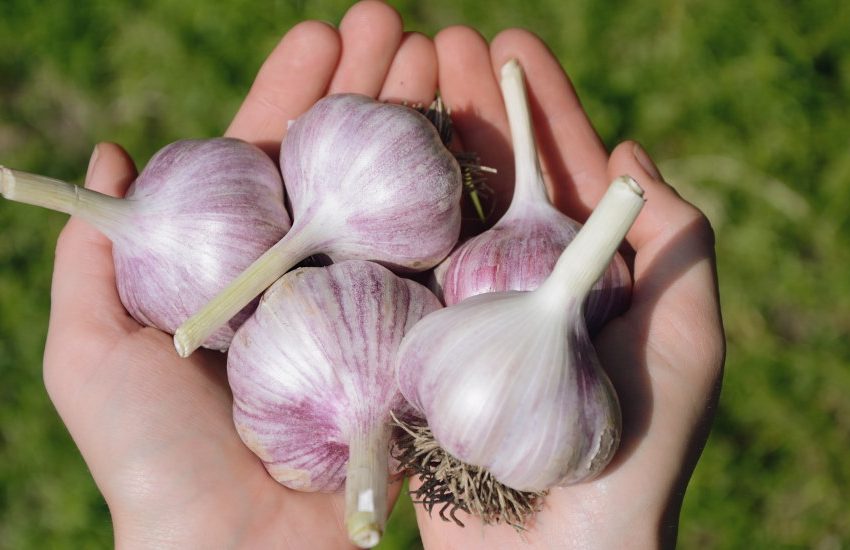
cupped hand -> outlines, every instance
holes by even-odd
[[[526,31],[508,29],[488,44],[475,30],[455,26],[436,35],[440,93],[453,112],[456,134],[465,149],[479,153],[483,164],[498,168],[499,176],[491,179],[495,220],[510,203],[513,173],[508,124],[498,84],[499,69],[508,59],[517,58],[526,74],[542,168],[555,204],[573,218],[583,222],[614,177],[628,173],[645,189],[646,205],[626,238],[633,254],[634,288],[629,312],[609,323],[595,341],[601,360],[620,397],[624,423],[621,447],[606,471],[594,481],[552,490],[526,532],[519,533],[509,526],[482,526],[480,521],[458,512],[465,528],[416,508],[425,548],[443,549],[588,548],[654,548],[674,545],[683,492],[706,439],[719,388],[725,349],[719,306],[712,230],[705,216],[667,185],[646,153],[634,142],[620,143],[609,156],[590,123],[558,61],[538,38]]]
[[[125,311],[117,294],[110,241],[83,221],[70,219],[57,244],[49,331],[44,359],[44,377],[48,392],[88,465],[111,511],[117,546],[162,547],[343,548],[348,546],[343,522],[343,495],[300,493],[286,489],[269,476],[258,459],[241,443],[231,420],[231,400],[222,353],[199,351],[187,360],[178,358],[169,335],[137,324]],[[381,2],[367,1],[352,6],[337,29],[316,21],[303,22],[290,30],[269,57],[226,134],[256,143],[275,159],[288,123],[327,93],[358,92],[392,101],[429,102],[434,98],[437,77],[435,45],[421,34],[403,33],[399,14]],[[117,145],[102,142],[94,151],[86,179],[86,187],[121,197],[137,173],[131,158]]]

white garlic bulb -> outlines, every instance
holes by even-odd
[[[592,478],[606,466],[616,450],[620,435],[620,411],[615,391],[601,367],[587,331],[582,310],[588,292],[602,274],[643,205],[642,189],[629,177],[620,177],[612,183],[596,210],[559,259],[553,272],[536,291],[514,291],[480,294],[426,316],[406,335],[399,350],[398,373],[401,392],[425,417],[436,441],[449,453],[464,463],[485,469],[507,487],[521,491],[539,491]]]

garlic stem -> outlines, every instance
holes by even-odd
[[[4,167],[0,167],[0,194],[8,200],[42,207],[52,210],[66,213],[84,219],[113,240],[125,223],[132,205],[132,201],[109,196],[83,187],[59,180]]]
[[[345,491],[346,495],[345,521],[350,541],[362,548],[371,548],[378,543],[383,533],[387,517],[387,498],[389,442],[391,428],[388,422],[354,433],[349,442],[349,458],[347,467]]]
[[[528,98],[522,69],[517,60],[511,59],[502,66],[500,83],[508,118],[514,155],[516,180],[513,198],[509,210],[514,210],[514,206],[524,201],[542,201],[548,204],[549,200],[538,157]]]
[[[182,324],[174,333],[174,345],[180,357],[187,357],[205,342],[212,333],[227,322],[298,262],[310,255],[314,241],[310,233],[299,226],[291,229],[286,236],[268,250],[221,291],[200,310]]]
[[[575,298],[581,304],[597,280],[602,276],[626,234],[631,227],[644,204],[643,191],[634,179],[624,174],[614,180],[587,221],[559,258],[551,274],[535,292],[547,302],[561,306]]]

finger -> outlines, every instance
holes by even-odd
[[[289,120],[295,119],[325,94],[340,55],[340,39],[336,30],[325,23],[317,21],[306,21],[295,26],[285,35],[262,66],[247,96],[226,132],[227,136],[235,137],[257,144],[275,159]]]
[[[595,341],[600,360],[605,365],[620,398],[623,421],[622,442],[605,481],[611,484],[626,483],[639,493],[661,493],[660,503],[671,503],[668,512],[678,510],[682,492],[704,444],[718,397],[725,352],[725,343],[719,305],[713,232],[707,219],[698,209],[684,200],[664,181],[651,159],[637,143],[628,141],[617,146],[610,156],[608,178],[629,174],[644,188],[646,204],[627,238],[636,252],[634,266],[635,275],[630,308],[623,316],[613,319]],[[652,486],[641,486],[647,478],[653,480]]]
[[[570,216],[580,220],[585,220],[592,206],[596,204],[607,188],[606,170],[608,157],[604,146],[590,122],[568,77],[557,59],[542,40],[531,32],[519,29],[510,29],[502,32],[493,39],[490,49],[494,72],[499,75],[502,66],[511,59],[517,59],[524,71],[541,165],[555,205]]]
[[[388,101],[398,103],[421,104],[427,107],[434,100],[437,84],[437,55],[433,41],[421,34],[411,32],[404,35],[384,81],[383,87],[378,97],[383,101]]]
[[[497,169],[497,174],[488,177],[487,184],[492,190],[490,222],[496,220],[503,214],[511,200],[514,178],[514,173],[507,118],[497,80],[493,72],[488,45],[484,38],[472,28],[457,25],[441,31],[434,39],[438,58],[438,84],[441,95],[451,112],[456,133],[465,150],[479,154],[482,164]]]
[[[707,221],[701,211],[680,197],[678,193],[664,181],[654,162],[640,145],[633,141],[627,141],[618,145],[612,153],[607,171],[606,180],[611,180],[623,174],[632,176],[644,190],[645,205],[627,236],[628,241],[636,251],[645,250],[648,245],[665,241],[681,229],[691,224]],[[713,246],[713,236],[704,233],[701,238]]]
[[[78,330],[83,333],[95,326],[104,331],[122,331],[138,325],[127,315],[117,293],[111,241],[87,222],[71,217],[59,237],[56,249],[51,297],[50,329],[54,336],[61,335],[68,331]],[[95,148],[86,178],[86,187],[112,196],[122,196],[136,176],[136,169],[131,159],[119,145],[108,143],[100,143]]]
[[[340,24],[339,32],[342,40],[342,54],[329,88],[329,93],[359,93],[376,97],[381,90],[384,81],[402,38],[402,19],[392,7],[376,0],[367,0],[356,4],[348,10]]]
[[[725,346],[720,314],[714,248],[714,234],[708,219],[695,207],[680,197],[673,188],[664,182],[654,163],[639,144],[628,141],[617,146],[612,153],[608,170],[609,179],[625,174],[631,175],[644,190],[646,205],[627,236],[628,241],[635,250],[635,276],[632,304],[626,316],[627,320],[639,319],[646,333],[641,339],[651,342],[668,353],[693,359],[682,363],[693,365],[698,372],[709,366],[719,369],[723,362]]]

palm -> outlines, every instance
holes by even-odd
[[[636,178],[646,191],[647,205],[628,237],[634,256],[635,287],[629,312],[608,324],[596,341],[601,359],[620,396],[624,421],[623,442],[612,464],[601,477],[592,482],[552,491],[522,539],[535,548],[619,548],[626,539],[636,548],[674,541],[680,497],[705,438],[718,383],[724,348],[716,292],[711,229],[704,217],[639,165],[633,153],[634,143],[623,143],[609,157],[589,123],[557,61],[540,41],[529,33],[515,30],[502,33],[488,46],[474,30],[459,27],[445,30],[436,37],[441,94],[454,111],[458,136],[466,148],[480,153],[483,162],[497,168],[501,177],[494,179],[496,215],[508,205],[513,178],[509,132],[496,77],[503,62],[517,57],[527,73],[540,154],[554,202],[571,216],[582,221],[613,178],[626,172]],[[425,546],[437,548],[516,548],[521,536],[508,526],[482,528],[476,519],[465,517],[463,529],[418,510],[420,527]]]
[[[613,152],[610,159],[590,126],[558,64],[541,43],[519,30],[502,33],[490,47],[471,29],[451,28],[439,34],[435,44],[418,34],[403,35],[399,16],[383,3],[368,1],[352,6],[338,30],[312,21],[291,30],[263,66],[249,95],[227,133],[255,143],[275,157],[287,123],[327,93],[351,91],[397,101],[429,102],[437,88],[454,111],[459,140],[501,173],[493,182],[496,216],[508,205],[512,178],[507,125],[494,70],[510,57],[519,58],[529,77],[541,155],[556,204],[577,219],[584,219],[611,177],[628,171],[646,188],[648,204],[628,238],[634,251],[635,290],[629,314],[611,323],[598,338],[601,357],[618,390],[623,407],[624,441],[613,465],[595,482],[552,492],[525,538],[540,547],[615,546],[624,534],[658,540],[663,520],[678,510],[677,500],[704,439],[703,426],[719,377],[723,348],[713,269],[711,232],[702,215],[637,166],[628,143]],[[231,546],[340,548],[346,545],[340,495],[293,493],[274,482],[238,438],[231,420],[231,401],[221,354],[201,351],[187,360],[178,359],[167,334],[141,327],[126,314],[116,294],[110,242],[83,222],[70,220],[57,247],[51,320],[45,359],[45,380],[50,394],[84,456],[113,513],[117,539],[148,545]],[[465,530],[417,511],[425,545],[446,548],[515,548],[518,535],[508,527],[480,527],[469,518]],[[102,144],[86,185],[113,195],[123,194],[136,172],[129,158],[115,145]]]
[[[112,512],[117,539],[147,545],[286,547],[342,548],[347,544],[342,518],[342,495],[296,493],[283,487],[268,476],[259,460],[241,443],[231,420],[231,401],[222,354],[200,351],[187,360],[178,359],[169,335],[139,325],[127,315],[117,296],[109,241],[83,222],[71,219],[57,245],[50,330],[45,357],[45,378],[49,393],[86,460]],[[364,2],[350,9],[338,31],[320,22],[306,22],[290,31],[267,61],[227,134],[253,142],[275,157],[288,120],[295,118],[326,93],[357,92],[396,101],[427,102],[435,96],[437,59],[431,42],[420,35],[403,35],[400,19],[393,10],[377,2]],[[119,147],[103,143],[87,178],[87,186],[109,194],[122,195],[136,174],[132,162]]]

